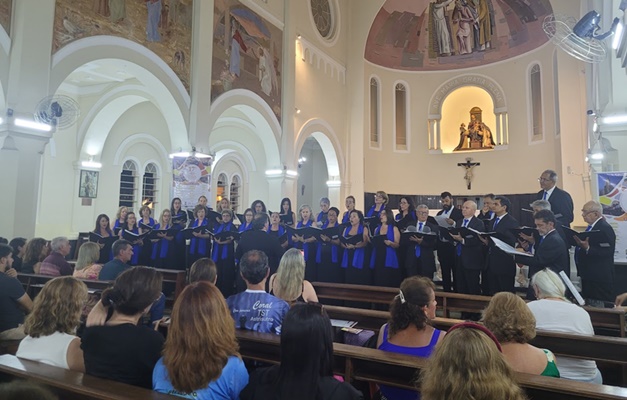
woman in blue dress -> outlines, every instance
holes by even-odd
[[[161,239],[152,240],[151,258],[152,262],[151,265],[156,268],[161,268],[174,269],[174,261],[175,249],[174,242],[175,236],[169,236],[166,234],[160,234]],[[172,223],[171,212],[169,209],[164,209],[161,214],[158,224],[154,225],[154,230],[167,230],[173,227]]]
[[[348,210],[344,212],[341,223],[344,224],[350,224],[350,214],[355,208],[355,203],[356,201],[354,196],[350,195],[346,197],[345,201],[345,205],[347,209]]]
[[[365,248],[369,242],[368,230],[365,228],[363,223],[364,217],[362,212],[358,210],[353,210],[350,214],[349,221],[351,225],[345,228],[342,234],[345,238],[352,237],[356,235],[362,238],[357,244],[342,244],[344,251],[342,259],[341,266],[345,271],[345,282],[351,284],[371,285],[372,281],[372,274],[366,259],[366,253]]]
[[[380,213],[381,225],[376,228],[374,237],[377,237],[370,260],[370,266],[374,271],[374,277],[373,281],[376,286],[391,287],[399,287],[401,280],[401,275],[396,250],[399,246],[400,238],[400,233],[393,221],[393,214],[391,210],[386,209]]]
[[[172,244],[174,248],[174,258],[176,261],[173,267],[177,269],[185,269],[185,263],[186,245],[184,236],[180,231],[186,228],[188,220],[186,212],[182,210],[182,203],[180,198],[176,197],[172,199],[170,210],[171,214],[172,226],[178,231]]]
[[[126,215],[126,221],[121,227],[119,234],[120,237],[123,237],[123,232],[126,231],[130,232],[134,234],[139,235],[140,233],[136,217],[134,212],[128,212]],[[133,246],[133,255],[131,259],[128,264],[133,266],[138,265],[139,260],[139,256],[143,248],[144,243],[142,239],[138,239],[136,240],[130,241]]]
[[[192,232],[193,237],[190,242],[188,263],[191,265],[198,259],[211,256],[211,236],[209,233],[199,232]],[[194,215],[196,219],[194,221],[190,226],[190,228],[194,228],[202,226],[206,226],[209,230],[211,226],[206,216],[206,206],[199,204],[194,209]]]
[[[316,237],[306,237],[303,235],[292,235],[292,240],[294,247],[303,250],[306,264],[305,273],[305,280],[312,282],[317,281],[316,260]],[[299,213],[300,219],[296,227],[297,228],[311,227],[313,223],[312,216],[312,208],[308,205],[302,205],[299,209]]]
[[[241,224],[238,231],[241,233],[252,229],[252,225],[254,214],[253,209],[249,208],[245,210],[244,215],[244,221],[241,221]]]
[[[221,238],[214,237],[214,241],[212,253],[212,258],[217,267],[217,280],[216,285],[223,295],[226,298],[232,294],[234,289],[236,277],[236,272],[234,254],[234,237]],[[221,214],[223,222],[215,227],[214,234],[221,234],[225,232],[236,232],[237,228],[233,224],[233,216],[232,211],[228,209],[224,209]]]
[[[321,235],[321,242],[318,243],[317,248],[316,261],[318,265],[318,280],[322,282],[344,283],[344,271],[340,266],[342,251],[339,240],[326,235]],[[340,235],[338,220],[339,211],[335,206],[328,209],[328,219],[324,225],[322,225],[322,229],[332,228],[336,227]]]

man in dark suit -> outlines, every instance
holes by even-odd
[[[573,201],[569,193],[557,187],[556,184],[558,177],[556,172],[552,170],[545,170],[539,179],[542,190],[538,192],[536,198],[549,201],[551,205],[551,209],[554,214],[557,221],[557,224],[569,227],[574,218],[574,206]]]
[[[436,247],[439,262],[441,267],[442,275],[442,284],[445,292],[451,292],[456,285],[457,281],[455,266],[455,245],[450,239],[446,233],[441,233],[438,240]],[[454,206],[452,196],[450,192],[444,191],[441,195],[442,210],[437,213],[438,216],[443,216],[447,218],[447,222],[451,227],[455,225],[456,221],[463,219],[461,211]],[[451,283],[451,271],[453,274],[453,286]]]
[[[499,292],[505,291],[514,293],[514,283],[516,272],[516,265],[513,258],[508,254],[491,244],[486,240],[482,241],[489,246],[487,258],[487,272],[486,276],[488,281],[489,294],[493,295]],[[493,209],[495,214],[495,218],[491,220],[487,230],[498,233],[496,237],[514,247],[516,243],[516,238],[510,230],[519,227],[518,221],[508,213],[511,207],[511,202],[506,196],[497,196],[494,202]]]
[[[234,255],[237,263],[245,253],[251,250],[259,250],[265,253],[268,258],[268,263],[270,270],[269,277],[277,271],[279,263],[284,251],[279,241],[278,237],[270,235],[266,232],[269,226],[269,218],[267,214],[263,213],[257,213],[254,218],[252,224],[252,229],[248,231],[243,232]],[[245,290],[245,284],[238,273],[237,287],[238,291]]]
[[[578,245],[575,254],[575,258],[582,281],[582,296],[587,299],[606,301],[610,302],[614,301],[613,281],[614,277],[614,257],[616,237],[614,230],[603,217],[601,204],[595,201],[589,201],[582,207],[582,217],[589,224],[587,230],[602,231],[603,238],[588,238],[582,241],[579,237],[573,236]]]
[[[545,268],[549,268],[558,273],[563,270],[569,276],[570,268],[568,254],[566,250],[566,244],[555,229],[556,220],[554,214],[548,210],[541,210],[534,214],[534,221],[540,236],[540,240],[533,246],[533,257],[519,256],[515,257],[516,262],[529,266],[529,280],[537,272]],[[527,299],[531,300],[535,299],[535,292],[530,284],[527,294]]]
[[[451,236],[457,244],[455,248],[457,275],[458,283],[456,288],[459,293],[481,295],[480,278],[481,271],[485,266],[485,261],[482,242],[476,235],[472,234],[462,236],[461,232],[460,234]],[[484,232],[484,223],[479,219],[475,217],[477,206],[475,202],[471,201],[466,201],[462,207],[462,211],[463,219],[456,222],[456,228],[466,227],[480,232]]]
[[[434,251],[437,240],[432,241],[414,236],[410,238],[410,244],[416,244],[411,247],[415,250],[408,265],[408,276],[421,275],[432,279],[436,268]],[[416,209],[417,220],[415,228],[417,232],[430,233],[438,234],[439,230],[439,226],[429,220],[429,209],[427,205],[421,204]]]

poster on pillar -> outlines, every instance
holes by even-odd
[[[173,185],[172,198],[177,197],[181,199],[181,205],[182,209],[193,209],[198,203],[199,197],[205,195],[207,199],[211,199],[211,174],[212,158],[200,158],[193,156],[187,157],[174,157],[172,161],[173,181]]]
[[[603,215],[606,220],[612,227],[616,234],[616,243],[614,259],[616,263],[627,264],[627,172],[610,172],[606,173],[597,173],[598,196],[597,199],[603,207]]]
[[[53,43],[53,54],[68,44],[98,36],[98,45],[129,46],[116,38],[123,38],[144,46],[167,64],[189,92],[191,75],[191,49],[193,14],[193,0],[155,0],[137,1],[115,0],[56,0]],[[109,81],[121,82],[137,78],[126,63],[117,63],[111,60],[98,60],[86,64],[74,73],[73,79],[82,79],[94,85]]]
[[[233,89],[245,89],[254,93],[266,102],[280,123],[281,119],[281,82],[282,50],[283,34],[281,30],[261,16],[243,5],[237,0],[223,0],[215,2],[214,12],[211,101]]]
[[[8,38],[10,34],[11,21],[12,11],[12,0],[0,0],[0,25],[4,30]]]

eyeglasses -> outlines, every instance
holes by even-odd
[[[597,212],[593,210],[581,210],[583,215],[586,215]]]
[[[427,211],[417,211],[416,213],[420,215],[427,215],[430,213]]]
[[[549,182],[551,181],[550,177],[549,179],[540,177],[539,179],[538,177],[538,181],[541,182]]]

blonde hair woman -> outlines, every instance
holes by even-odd
[[[303,302],[318,302],[318,298],[314,289],[310,282],[304,279],[305,273],[305,261],[302,253],[297,249],[293,248],[284,253],[279,265],[277,272],[271,276],[269,281],[270,293],[284,300],[290,304],[298,301]]]
[[[28,336],[22,340],[16,354],[18,357],[32,360],[59,367],[76,371],[84,372],[83,352],[81,348],[81,339],[75,335],[76,330],[80,323],[80,315],[88,294],[86,285],[72,276],[54,278],[47,283],[39,294],[35,297],[33,309],[25,321],[24,326],[25,332]]]
[[[101,269],[102,269],[102,264],[95,263],[99,260],[100,254],[100,246],[95,242],[87,242],[80,246],[77,260],[73,274],[74,277],[84,279],[97,280]]]
[[[500,351],[501,347],[492,333],[486,328],[480,325],[472,323],[461,323],[452,327],[436,349],[425,368],[420,371],[420,390],[422,400],[472,399],[477,400],[492,400],[496,399],[511,400],[522,400],[527,399],[516,382],[513,370],[509,366]]]
[[[546,349],[540,349],[527,343],[536,336],[536,320],[525,302],[521,297],[509,292],[500,292],[493,296],[483,314],[483,321],[486,327],[492,331],[501,344],[505,359],[515,371],[544,376],[560,377],[553,353]]]

